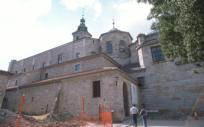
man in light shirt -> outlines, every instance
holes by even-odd
[[[135,104],[134,103],[130,109],[130,114],[132,115],[132,119],[133,123],[135,126],[136,127],[137,127],[137,120],[138,110]]]

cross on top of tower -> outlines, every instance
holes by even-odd
[[[84,7],[82,10],[82,19],[84,16]]]
[[[115,27],[115,23],[114,19],[112,19],[113,23],[112,21],[113,27],[114,29]]]

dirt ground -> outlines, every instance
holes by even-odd
[[[16,114],[7,110],[1,110],[0,113],[0,127],[111,127],[110,125],[105,126],[97,121],[89,121],[83,122],[78,118],[73,118],[61,121],[57,120],[51,120],[47,118],[48,114],[47,114],[40,116],[32,116],[32,118],[30,117],[25,116],[20,118],[19,121],[19,126],[16,126],[16,121],[18,114]],[[200,118],[197,120],[196,120],[191,117],[189,117],[185,120],[148,120],[148,127],[204,127],[204,117]],[[112,127],[132,127],[130,118],[125,121],[121,123],[114,123]],[[141,120],[138,120],[138,127],[143,127],[143,125]]]
[[[78,127],[86,124],[83,121],[83,123],[77,120],[72,120],[60,122],[46,122],[42,123],[34,121],[27,120],[23,118],[21,118],[19,123],[19,127]],[[16,119],[13,120],[2,124],[0,124],[0,127],[16,127],[17,125]]]
[[[77,127],[85,125],[85,123],[80,121],[79,119],[71,119],[60,121],[55,120],[46,118],[49,115],[35,116],[23,116],[19,117],[20,115],[14,113],[8,110],[2,110],[1,108],[0,113],[0,127],[33,127]],[[20,126],[17,126],[18,125]]]
[[[22,118],[20,125],[20,127],[104,127],[104,125],[99,123],[91,122],[90,121],[85,123],[86,122],[80,122],[77,120],[70,120],[62,122],[58,122],[44,123],[34,122],[23,119]],[[148,127],[204,127],[204,119],[196,120],[194,120],[190,118],[190,119],[184,121],[178,120],[148,120]],[[113,127],[134,127],[129,123],[131,123],[130,120],[128,120],[121,123],[117,123],[113,124]],[[7,124],[0,124],[0,127],[16,127],[15,125],[15,121],[14,121]],[[142,122],[143,121],[138,121],[138,127],[143,127]],[[108,127],[112,127],[110,126],[105,126]]]

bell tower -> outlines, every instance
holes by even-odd
[[[92,37],[92,36],[88,31],[88,29],[85,24],[85,20],[83,16],[82,17],[80,21],[80,25],[79,25],[77,30],[76,31],[72,33],[73,37],[73,41],[74,41],[87,37]]]

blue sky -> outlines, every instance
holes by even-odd
[[[14,59],[19,60],[36,54],[68,42],[72,41],[72,33],[76,30],[80,20],[82,16],[82,12],[83,8],[87,27],[88,27],[88,31],[92,34],[94,38],[98,38],[100,34],[109,31],[112,27],[112,19],[114,19],[116,28],[121,30],[130,32],[134,39],[136,38],[137,34],[142,33],[147,33],[151,32],[150,27],[152,22],[146,20],[150,10],[151,6],[147,4],[139,4],[134,0],[0,0],[0,66],[0,70],[7,70],[10,60]]]

